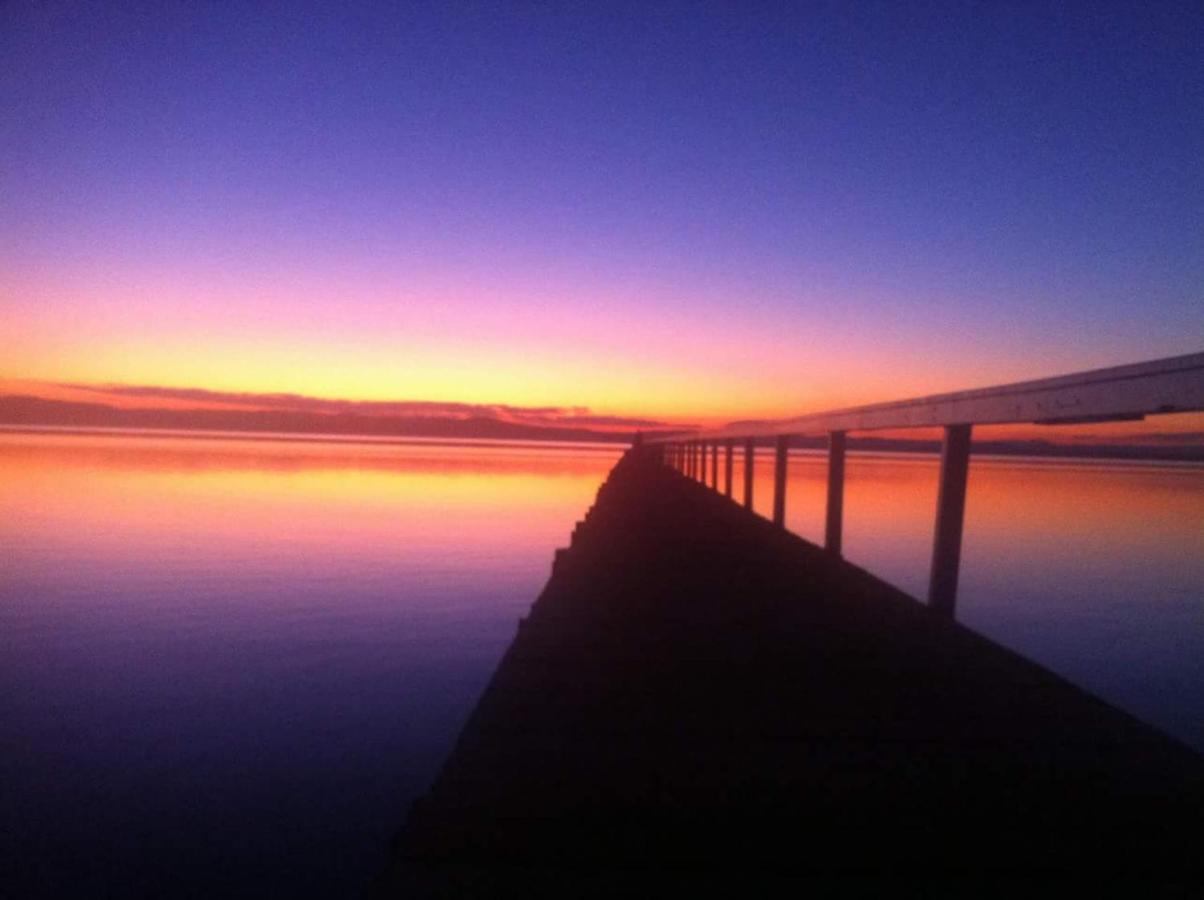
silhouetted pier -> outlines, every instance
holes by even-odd
[[[663,463],[659,449],[635,447],[617,464],[567,549],[557,551],[552,576],[524,621],[428,795],[415,804],[395,846],[395,865],[383,890],[438,894],[542,887],[600,894],[662,882],[749,884],[767,879],[881,877],[902,873],[1132,872],[1174,881],[1196,874],[1204,795],[1204,764],[1198,754],[839,558],[787,532]]]
[[[615,467],[567,549],[557,551],[552,576],[510,646],[430,792],[415,804],[395,846],[394,866],[381,882],[382,893],[450,894],[549,888],[575,896],[647,888],[660,881],[736,889],[769,879],[888,878],[902,874],[979,877],[1060,873],[1080,878],[1116,872],[1187,885],[1202,874],[1197,845],[1204,821],[1204,759],[1186,747],[953,620],[973,425],[1017,422],[1075,424],[1204,409],[1204,353],[1053,378],[672,436],[632,448]],[[934,426],[945,430],[927,605],[844,561],[840,556],[846,432]],[[784,529],[789,438],[807,432],[830,436],[825,548],[816,547]],[[756,440],[771,439],[775,450],[772,516],[765,520],[751,511]],[[733,458],[737,442],[743,446],[743,493],[735,499]]]
[[[787,419],[736,422],[718,429],[656,438],[665,462],[719,491],[720,448],[724,450],[725,496],[733,496],[733,456],[737,443],[743,446],[743,504],[751,510],[756,440],[771,439],[774,449],[772,520],[785,528],[788,453],[792,436],[827,435],[828,471],[825,548],[838,556],[842,550],[843,492],[847,433],[853,431],[893,430],[940,427],[944,432],[927,603],[938,613],[953,618],[956,599],[973,428],[977,425],[1073,425],[1139,421],[1150,415],[1204,411],[1204,352],[990,387],[814,413]]]

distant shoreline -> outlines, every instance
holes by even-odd
[[[0,434],[99,437],[169,438],[214,441],[222,440],[370,446],[403,446],[529,448],[534,445],[572,449],[617,449],[632,442],[632,434],[592,435],[584,439],[557,437],[450,437],[414,434],[356,434],[321,432],[278,432],[259,429],[249,430],[190,429],[159,427],[79,426],[50,423],[18,423],[0,422]],[[1159,447],[1112,445],[1060,445],[1038,441],[987,441],[974,441],[975,456],[1064,460],[1087,460],[1125,462],[1161,462],[1204,464],[1204,447]],[[849,437],[848,448],[853,453],[892,456],[934,456],[940,453],[940,441],[857,437]],[[819,451],[827,447],[823,437],[793,437],[791,449]],[[770,447],[770,441],[759,441],[758,448]]]
[[[551,447],[603,449],[618,451],[629,442],[595,440],[589,441],[486,438],[448,438],[413,435],[352,435],[296,432],[226,431],[197,429],[87,427],[48,425],[16,425],[0,422],[0,434],[81,437],[126,437],[218,441],[271,442],[368,446],[399,446],[527,448],[534,445]]]

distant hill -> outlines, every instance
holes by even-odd
[[[534,426],[481,416],[464,417],[440,416],[392,416],[366,415],[349,412],[330,413],[282,410],[268,410],[121,408],[105,404],[59,401],[23,395],[0,395],[0,424],[35,426],[42,425],[96,428],[194,430],[373,436],[568,441],[590,441],[631,443],[633,431],[616,432],[574,427]]]
[[[317,412],[286,410],[192,409],[126,409],[105,404],[59,401],[24,395],[0,395],[0,424],[34,427],[38,426],[333,435],[344,436],[397,437],[630,443],[635,429],[616,431],[574,427],[529,425],[478,415],[465,417],[426,415],[369,415],[353,412]],[[975,453],[1042,457],[1131,459],[1204,462],[1204,447],[1197,443],[1156,445],[1136,444],[1062,444],[1046,441],[974,441]],[[940,441],[851,436],[849,449],[882,452],[939,453]],[[794,447],[820,449],[827,445],[823,437],[796,437],[790,442]],[[670,431],[653,427],[642,429],[646,435]]]

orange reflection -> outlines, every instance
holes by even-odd
[[[1194,464],[991,457],[977,456],[971,461],[962,566],[963,598],[971,602],[976,588],[989,581],[1022,579],[1031,591],[1061,591],[1069,572],[1136,582],[1150,579],[1152,573],[1195,584],[1204,583],[1204,468]],[[845,557],[922,598],[926,590],[936,503],[939,460],[935,455],[851,453],[847,462],[844,521]],[[791,453],[787,486],[787,528],[816,543],[822,543],[827,489],[827,462],[822,451]],[[755,461],[754,510],[768,517],[773,497],[772,455],[762,450]],[[735,499],[742,500],[743,471],[739,454],[734,469]]]
[[[454,449],[420,444],[373,446],[154,438],[0,435],[0,496],[5,512],[0,535],[18,554],[23,545],[55,546],[69,559],[136,566],[167,558],[184,567],[190,557],[227,560],[230,566],[273,568],[274,561],[325,563],[337,570],[356,565],[430,564],[441,559],[467,569],[485,557],[505,565],[549,564],[553,548],[563,543],[620,451],[616,448],[567,449],[546,446],[478,445]]]

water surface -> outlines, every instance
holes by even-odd
[[[103,884],[119,895],[211,896],[261,892],[353,897],[385,857],[387,840],[433,775],[549,570],[553,548],[562,545],[620,451],[612,447],[256,440],[0,434],[0,735],[7,881],[27,896],[91,896]],[[959,617],[972,626],[1204,749],[1204,469],[1182,466],[976,459],[972,465]],[[925,585],[936,487],[934,458],[853,456],[849,463],[845,550],[851,559],[919,596]],[[825,466],[820,455],[798,454],[791,461],[788,512],[791,527],[813,540],[821,535]],[[757,464],[757,507],[771,499],[768,459]]]
[[[1204,751],[1204,467],[1196,464],[974,456],[971,461],[956,616],[959,620]],[[851,454],[847,460],[843,550],[845,557],[919,598],[926,597],[937,498],[939,459],[934,455]],[[821,452],[792,452],[788,472],[786,526],[810,540],[822,544],[826,501],[827,457]],[[764,453],[754,463],[754,509],[769,516],[773,492],[771,454]],[[736,498],[742,497],[743,471],[735,464]]]
[[[220,895],[236,889],[333,896],[353,893],[385,858],[386,843],[413,797],[429,782],[549,569],[554,548],[563,542],[617,456],[616,448],[391,446],[138,438],[0,436],[0,613],[5,833],[17,836],[12,864],[33,895],[88,894],[91,884],[115,884],[117,893]]]

